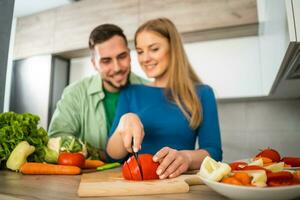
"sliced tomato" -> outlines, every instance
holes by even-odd
[[[287,164],[292,166],[293,167],[300,167],[300,157],[283,157],[281,161],[282,161]]]
[[[293,175],[291,172],[287,171],[280,171],[278,172],[273,172],[267,173],[267,180],[270,181],[285,181],[292,180],[294,176]]]
[[[144,180],[159,179],[158,175],[156,173],[157,168],[159,165],[159,163],[154,162],[152,159],[153,156],[150,154],[140,154],[138,157],[139,161],[141,165],[142,173],[140,170],[138,166],[138,164],[134,156],[131,156],[128,160],[124,162],[122,170],[123,176],[123,177],[128,180],[138,180],[136,181]]]
[[[159,179],[159,177],[156,173],[157,167],[158,169],[159,164],[158,162],[154,162],[153,160],[153,156],[150,154],[143,154],[139,156],[139,159],[140,161],[143,174],[143,180],[146,180]]]
[[[247,163],[245,162],[233,162],[229,164],[231,168],[231,170],[240,170],[246,166],[247,166]]]
[[[268,186],[277,186],[292,185],[294,183],[293,179],[294,177],[292,173],[287,171],[282,171],[278,172],[275,172],[267,173],[267,182]]]
[[[131,172],[128,166],[127,162],[124,162],[122,169],[122,173],[124,178],[128,180],[132,180],[132,177]]]
[[[129,158],[127,162],[128,166],[132,176],[132,180],[142,180],[142,177],[141,172],[138,166],[138,164],[135,158],[133,157],[135,156],[133,156]]]

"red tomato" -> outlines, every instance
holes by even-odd
[[[131,173],[131,172],[128,165],[126,161],[125,161],[123,165],[122,171],[123,175],[124,178],[128,180],[133,180]]]
[[[229,164],[231,168],[231,170],[240,170],[243,169],[246,165],[247,167],[247,163],[245,162],[234,162]]]
[[[280,172],[275,172],[267,173],[267,180],[270,181],[285,181],[292,180],[294,176],[293,175],[291,172],[287,171],[278,171]]]
[[[142,180],[142,178],[141,173],[136,160],[133,155],[132,157],[130,157],[127,161],[127,165],[132,179],[130,180]],[[139,158],[139,160],[142,166],[142,162],[140,157],[143,155],[140,155]]]
[[[262,150],[258,155],[257,153],[256,157],[265,157],[269,158],[274,162],[280,162],[280,153],[279,155],[278,151],[275,150],[270,148],[269,148]]]
[[[156,171],[159,165],[159,163],[153,161],[152,158],[153,156],[149,154],[140,154],[138,157],[139,161],[141,165],[143,175],[142,173],[142,176],[138,166],[138,165],[133,155],[128,160],[124,162],[122,170],[123,176],[125,179],[130,180],[144,180],[159,179],[158,174],[157,176]]]
[[[293,184],[293,179],[294,177],[292,173],[287,171],[282,171],[278,172],[273,172],[267,173],[267,182],[268,186],[280,186],[289,185]]]
[[[83,154],[79,153],[60,153],[58,159],[58,164],[63,165],[77,166],[78,167],[83,168],[85,164],[85,158]]]
[[[281,161],[282,161],[287,164],[292,166],[293,167],[300,167],[300,157],[283,157]]]
[[[150,154],[143,154],[141,158],[139,155],[140,163],[141,161],[141,166],[143,174],[143,180],[146,180],[159,179],[159,177],[156,173],[157,167],[158,169],[159,164],[158,162],[154,162],[152,158],[154,157]]]

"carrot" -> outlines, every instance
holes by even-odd
[[[105,164],[103,161],[99,160],[85,160],[85,164],[83,168],[86,169],[94,169]]]
[[[233,177],[226,177],[222,179],[221,182],[224,183],[236,185],[243,185],[240,181]]]
[[[242,172],[239,172],[235,173],[232,177],[236,178],[238,180],[244,185],[251,185],[251,177],[246,173]]]
[[[20,169],[20,172],[24,174],[32,174],[51,175],[74,175],[79,174],[81,173],[81,169],[79,167],[73,166],[58,165],[42,163],[26,162],[28,163],[23,164]]]

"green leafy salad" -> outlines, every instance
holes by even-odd
[[[3,164],[9,157],[11,153],[18,143],[22,141],[27,141],[31,145],[35,146],[35,152],[28,157],[28,161],[43,162],[45,155],[45,151],[44,149],[48,142],[48,136],[46,131],[42,127],[38,127],[38,123],[40,119],[38,116],[29,113],[19,114],[12,112],[8,112],[4,113],[0,113],[0,168]]]

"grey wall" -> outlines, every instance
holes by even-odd
[[[14,0],[0,0],[0,14],[1,12],[0,19],[0,25],[1,23],[0,30],[0,81],[0,112],[3,112],[4,102],[5,87],[6,77],[7,65],[8,55],[10,36],[11,28],[13,13],[14,4]]]
[[[230,102],[219,102],[218,106],[222,138],[223,150],[223,160],[228,162],[244,158],[247,158],[257,154],[259,150],[267,147],[271,147],[278,150],[283,156],[300,156],[300,100],[267,100],[262,101]]]

